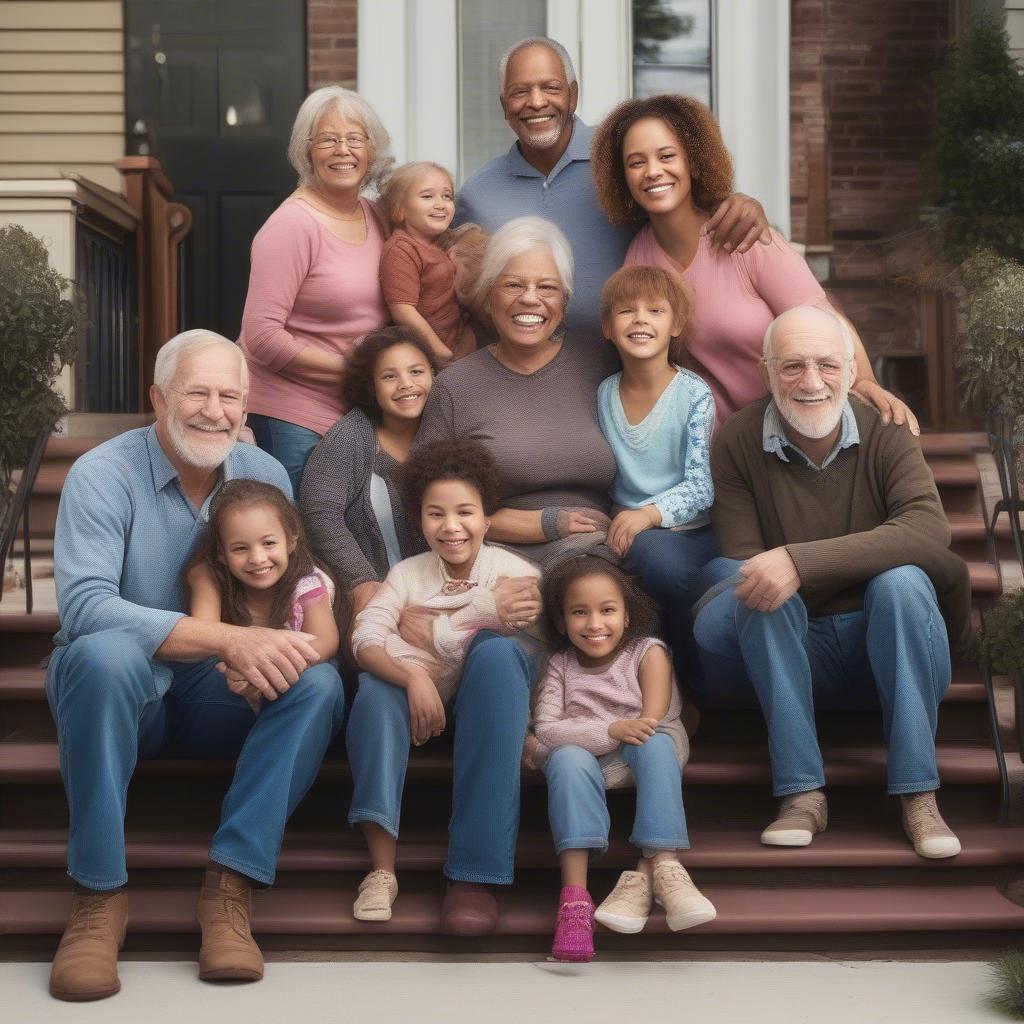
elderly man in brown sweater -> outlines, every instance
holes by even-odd
[[[762,372],[772,394],[730,417],[715,439],[711,460],[716,497],[711,517],[724,557],[710,567],[722,580],[699,601],[694,633],[706,677],[694,694],[707,705],[736,705],[755,694],[767,720],[774,793],[782,798],[779,816],[760,836],[766,845],[806,846],[827,824],[824,769],[815,727],[814,709],[881,707],[888,752],[888,792],[902,797],[904,828],[918,855],[931,858],[956,856],[961,844],[939,815],[934,794],[939,785],[934,742],[938,706],[951,680],[949,637],[961,644],[969,634],[970,583],[965,563],[948,550],[950,531],[917,439],[904,427],[883,423],[873,408],[847,400],[856,371],[851,334],[842,320],[818,308],[799,307],[780,315],[766,331]]]

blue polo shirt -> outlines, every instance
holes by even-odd
[[[575,270],[574,293],[567,316],[567,326],[573,335],[600,345],[602,337],[599,313],[600,290],[609,276],[622,266],[628,247],[640,225],[620,227],[609,224],[597,201],[590,165],[590,151],[593,129],[574,115],[572,135],[566,151],[546,178],[521,155],[517,140],[508,151],[479,169],[458,191],[455,224],[474,221],[491,233],[516,216],[535,215],[553,221],[566,236],[573,251]]]
[[[71,468],[61,494],[55,533],[54,568],[61,628],[54,640],[56,649],[48,671],[53,674],[69,644],[78,637],[113,630],[129,634],[151,658],[186,612],[187,600],[182,579],[183,570],[207,526],[210,503],[220,484],[198,509],[183,492],[176,471],[160,445],[155,425],[125,432],[81,456]],[[251,444],[235,444],[222,467],[221,482],[240,477],[274,484],[291,498],[289,475],[275,458]],[[169,688],[172,678],[171,664],[155,662],[155,675],[161,694]]]
[[[774,399],[767,404],[764,416],[762,430],[763,450],[767,453],[774,454],[783,462],[790,462],[785,452],[787,448],[799,454],[809,467],[821,471],[828,467],[841,450],[860,443],[859,432],[854,413],[848,399],[842,411],[840,434],[835,444],[820,466],[816,466],[810,458],[796,445],[785,434],[781,413]]]

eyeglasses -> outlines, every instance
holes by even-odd
[[[335,149],[342,140],[350,150],[358,150],[364,148],[368,142],[368,135],[356,132],[352,132],[340,137],[332,134],[324,134],[308,140],[313,148],[325,151]]]
[[[774,367],[776,372],[781,379],[791,381],[799,379],[813,366],[821,378],[829,380],[836,379],[840,377],[849,360],[779,357],[771,357],[764,360],[766,364]]]

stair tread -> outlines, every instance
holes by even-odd
[[[953,860],[928,861],[916,856],[896,821],[836,821],[807,848],[766,847],[758,841],[763,822],[700,823],[690,826],[691,849],[681,852],[682,862],[691,869],[725,870],[729,869],[900,868],[940,870],[1017,865],[1024,863],[1024,828],[962,821],[947,813],[947,821],[960,838],[964,850]],[[279,872],[301,871],[362,872],[369,868],[364,841],[355,831],[339,827],[335,830],[288,830],[278,864]],[[127,859],[130,870],[159,870],[201,868],[207,861],[210,832],[170,827],[164,831],[127,831]],[[0,868],[61,868],[65,865],[66,831],[61,829],[0,828]],[[447,835],[442,821],[435,830],[424,826],[404,828],[398,848],[399,871],[439,870],[447,856]],[[551,838],[546,829],[522,828],[515,861],[520,870],[557,867]],[[623,837],[614,838],[600,866],[614,869],[632,862],[637,852]]]
[[[926,432],[921,434],[920,439],[922,450],[926,457],[944,455],[968,455],[976,451],[987,450],[989,446],[987,434],[981,430],[973,432]]]
[[[723,743],[697,740],[684,774],[688,785],[759,785],[769,783],[767,747],[762,743]],[[826,770],[826,782],[831,785],[875,785],[884,782],[887,753],[883,743],[826,743],[822,749]],[[6,742],[0,743],[0,783],[24,782],[49,783],[59,781],[59,762],[56,742]],[[999,781],[995,754],[991,746],[961,742],[938,743],[936,754],[940,773],[945,784],[986,784]],[[136,775],[147,777],[221,777],[232,774],[233,760],[158,759],[140,762]],[[409,764],[409,780],[424,782],[450,779],[450,753],[443,749],[413,751]],[[340,759],[329,755],[320,771],[320,782],[336,783],[349,781],[348,766]],[[524,782],[538,784],[544,778],[539,771],[523,770]]]
[[[719,917],[693,934],[789,933],[966,930],[1014,930],[1024,928],[1024,910],[1001,895],[994,887],[985,885],[875,886],[776,888],[710,885],[701,889],[716,906]],[[256,935],[435,934],[440,933],[441,879],[430,892],[403,892],[396,902],[392,921],[367,924],[352,919],[352,890],[278,887],[255,893],[253,922]],[[194,933],[197,929],[194,916],[195,888],[145,890],[128,888],[129,933]],[[59,934],[65,924],[71,893],[51,890],[0,891],[0,919],[7,934]],[[502,911],[495,935],[548,936],[554,924],[555,892],[533,893],[514,890],[500,895]],[[654,913],[646,930],[657,933],[668,932],[662,912]]]

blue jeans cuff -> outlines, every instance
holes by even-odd
[[[385,830],[391,837],[397,840],[399,833],[397,824],[386,816],[378,812],[351,808],[347,820],[350,827],[356,827],[359,823],[366,822],[375,823]]]
[[[235,871],[255,881],[268,886],[273,885],[275,878],[275,872],[262,869],[233,857],[221,854],[212,847],[209,852],[209,859],[217,864]]]

